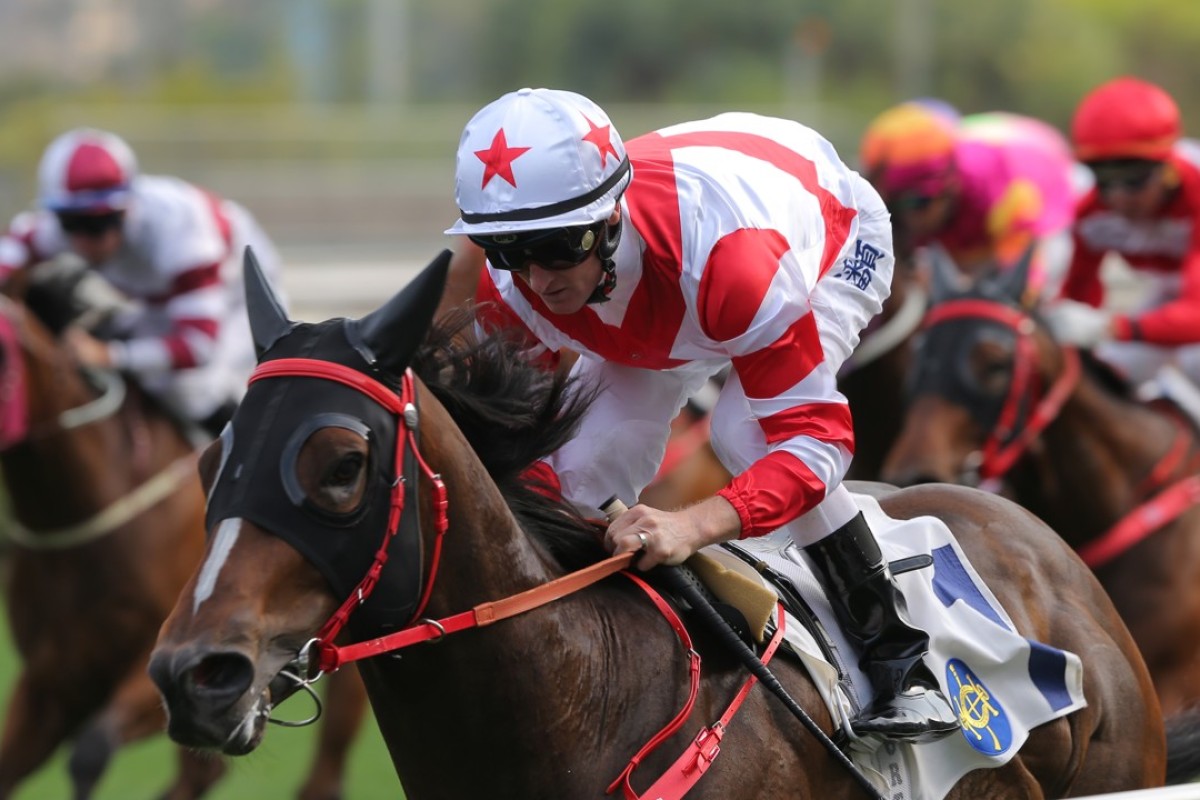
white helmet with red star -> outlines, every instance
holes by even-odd
[[[513,233],[589,225],[608,218],[629,182],[631,171],[624,144],[605,112],[588,98],[569,91],[525,88],[503,96],[480,110],[465,127],[457,153],[455,198],[462,217],[445,233],[475,235]]]
[[[100,213],[122,210],[127,206],[132,182],[138,171],[136,157],[124,140],[112,133],[88,128],[79,128],[61,134],[46,149],[39,166],[39,201],[42,207],[58,212],[81,213]]]

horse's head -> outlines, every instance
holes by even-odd
[[[257,746],[272,707],[299,683],[293,663],[317,633],[332,637],[353,608],[354,621],[386,619],[401,623],[414,616],[422,602],[426,559],[418,526],[418,492],[428,483],[416,448],[417,400],[408,364],[426,332],[443,287],[450,254],[445,253],[382,308],[359,320],[339,319],[304,325],[288,320],[248,252],[246,270],[248,310],[260,362],[243,401],[230,424],[203,456],[200,470],[208,493],[207,527],[210,539],[206,558],[163,627],[150,670],[166,701],[172,737],[182,743],[242,754]]]
[[[1078,372],[1076,353],[1059,347],[1023,300],[1029,269],[1029,256],[1010,271],[994,273],[962,289],[958,272],[943,254],[934,252],[931,307],[926,316],[909,375],[909,405],[901,435],[887,456],[882,477],[886,481],[903,485],[930,481],[976,483],[1002,475],[1041,429],[1053,418]]]

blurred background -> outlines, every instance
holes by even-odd
[[[578,90],[602,104],[626,139],[662,125],[736,108],[794,118],[821,130],[853,165],[860,135],[869,120],[895,101],[937,96],[966,113],[1001,109],[1035,116],[1065,130],[1075,105],[1087,90],[1116,75],[1133,74],[1159,83],[1179,100],[1189,134],[1200,134],[1200,2],[1191,0],[821,0],[602,0],[0,0],[0,225],[33,202],[38,158],[50,138],[81,124],[110,129],[130,141],[145,172],[178,175],[249,206],[281,248],[295,317],[310,319],[367,311],[402,284],[416,267],[449,243],[441,232],[454,221],[453,159],[461,128],[478,108],[506,91],[528,85]],[[305,770],[312,736],[276,731],[266,751],[239,765],[213,798],[288,797]],[[148,795],[163,784],[172,757],[161,740],[132,749],[102,786],[102,800]],[[373,728],[356,751],[348,797],[396,798],[396,782]],[[19,800],[66,797],[62,755],[19,795]],[[7,643],[0,648],[0,694],[6,694],[15,666]]]
[[[853,164],[859,132],[886,105],[915,96],[939,96],[966,112],[1000,109],[1030,114],[1064,128],[1081,94],[1108,77],[1127,72],[1156,81],[1176,95],[1193,130],[1199,130],[1200,71],[1190,68],[1200,44],[1200,4],[1189,0],[990,0],[966,4],[950,0],[767,0],[738,4],[717,0],[611,0],[593,4],[564,0],[95,0],[0,0],[0,216],[6,220],[33,200],[36,162],[44,145],[63,129],[84,124],[113,129],[133,144],[145,171],[177,174],[244,203],[256,213],[297,269],[334,279],[337,264],[346,269],[337,284],[302,285],[329,300],[313,312],[339,311],[368,267],[426,259],[446,243],[440,232],[453,221],[453,156],[461,128],[477,108],[504,92],[525,85],[575,89],[604,105],[626,139],[662,124],[730,109],[753,110],[800,119],[822,131]]]

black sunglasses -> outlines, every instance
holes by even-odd
[[[937,196],[922,195],[918,194],[906,194],[898,197],[891,203],[892,208],[898,212],[911,211],[919,211],[923,210],[933,203]]]
[[[116,211],[96,214],[76,213],[61,213],[57,214],[60,226],[66,234],[91,238],[97,238],[112,230],[120,228],[123,224],[124,216],[124,211]]]
[[[1161,165],[1154,162],[1137,162],[1107,165],[1092,165],[1097,191],[1103,192],[1118,189],[1123,189],[1127,191],[1138,191],[1145,187],[1148,183],[1158,172]]]
[[[582,263],[595,249],[605,222],[600,222],[593,225],[561,228],[530,233],[469,236],[470,240],[484,249],[488,261],[495,268],[510,271],[522,271],[527,269],[532,262],[545,269],[557,271],[570,269]]]

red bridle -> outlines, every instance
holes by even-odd
[[[444,535],[448,527],[446,488],[440,476],[431,469],[416,446],[415,435],[418,422],[413,374],[409,371],[404,372],[399,393],[367,375],[344,365],[322,360],[301,358],[285,358],[260,363],[252,374],[248,382],[277,377],[301,377],[318,378],[337,382],[363,393],[397,417],[397,439],[394,460],[394,473],[387,526],[370,568],[341,606],[319,630],[312,645],[322,656],[335,646],[331,643],[348,621],[354,609],[365,601],[373,591],[388,557],[389,547],[398,530],[404,507],[405,492],[404,457],[407,449],[412,452],[421,471],[429,481],[434,511],[434,544],[424,588],[413,615],[406,624],[418,619],[427,604],[437,576]]]
[[[922,328],[927,329],[947,321],[968,318],[986,319],[1000,323],[1014,331],[1016,340],[1013,362],[1013,376],[997,423],[985,441],[979,471],[981,482],[993,483],[1005,474],[1042,431],[1055,419],[1081,378],[1081,364],[1078,352],[1074,347],[1063,347],[1063,369],[1029,415],[1023,427],[1018,427],[1021,402],[1025,395],[1037,391],[1037,347],[1035,339],[1036,322],[1023,311],[996,301],[980,299],[962,299],[949,301],[933,307],[926,317]]]

